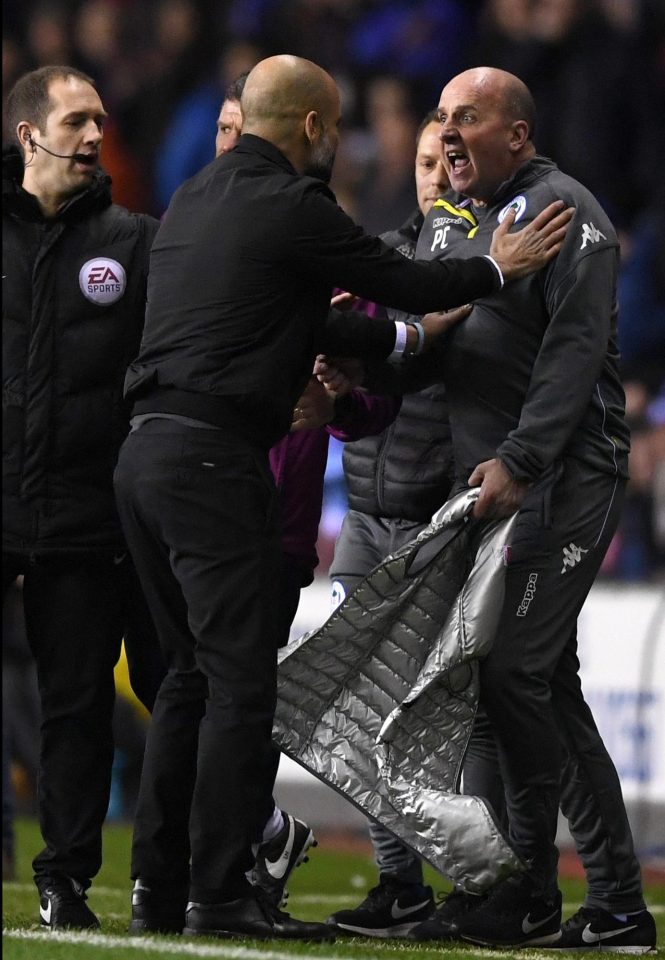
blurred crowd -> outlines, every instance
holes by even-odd
[[[623,523],[605,562],[605,575],[627,580],[649,580],[665,570],[665,184],[660,172],[665,152],[665,3],[661,0],[141,0],[5,0],[3,7],[3,90],[25,71],[51,62],[74,65],[94,77],[109,115],[102,158],[113,179],[115,200],[131,209],[162,215],[176,187],[214,156],[215,122],[225,86],[264,56],[287,51],[314,60],[333,73],[343,93],[344,132],[332,184],[340,202],[368,231],[379,233],[403,221],[416,205],[412,171],[415,131],[422,116],[437,103],[440,90],[450,77],[470,65],[489,64],[517,73],[532,89],[538,106],[537,148],[594,191],[621,233],[622,256],[620,333],[629,415],[633,429],[632,485]],[[321,552],[327,556],[325,524]]]

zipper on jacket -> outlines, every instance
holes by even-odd
[[[379,451],[376,462],[375,483],[375,491],[378,509],[378,516],[384,516],[385,512],[384,494],[385,486],[385,472],[384,468],[388,453],[389,442],[391,441],[395,431],[395,424],[395,419],[381,435]]]

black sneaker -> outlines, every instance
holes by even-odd
[[[482,903],[458,918],[451,926],[455,937],[480,945],[502,946],[555,945],[561,938],[561,895],[558,891],[555,897],[549,899],[533,895],[531,884],[527,877],[512,877],[493,888]]]
[[[478,895],[467,894],[463,891],[455,889],[447,895],[443,901],[437,905],[436,909],[430,918],[418,924],[406,935],[406,939],[423,942],[424,941],[449,940],[458,938],[455,925],[458,920],[467,913],[479,906],[486,898]]]
[[[64,929],[87,929],[100,928],[99,920],[85,903],[87,898],[84,888],[72,878],[62,877],[45,879],[40,886],[40,921],[42,926],[53,930]]]
[[[637,954],[651,952],[656,946],[656,928],[653,916],[646,910],[628,915],[625,921],[619,919],[608,911],[598,908],[583,907],[561,926],[561,939],[554,945],[559,948],[574,950],[592,949],[609,952]]]
[[[254,868],[249,875],[251,883],[262,890],[272,904],[277,907],[284,905],[287,899],[286,884],[289,877],[294,868],[308,860],[306,853],[309,848],[317,845],[313,832],[307,824],[282,811],[283,826],[274,838],[259,845]]]
[[[403,937],[434,913],[434,901],[431,887],[418,884],[407,884],[395,879],[389,879],[381,882],[369,891],[365,900],[354,909],[337,911],[327,919],[327,923],[340,933],[361,935],[380,938]]]
[[[188,897],[188,889],[158,888],[139,878],[135,882],[132,894],[132,917],[128,929],[131,934],[152,933],[181,933],[185,923],[185,914]]]
[[[323,923],[298,921],[274,907],[260,891],[256,895],[217,904],[191,902],[187,904],[185,925],[182,935],[195,937],[202,936],[221,938],[280,939],[306,941],[335,941],[334,933],[328,925]]]

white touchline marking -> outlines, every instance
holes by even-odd
[[[217,945],[195,944],[182,939],[175,942],[153,937],[124,937],[85,932],[24,930],[3,928],[3,937],[16,940],[64,943],[75,945],[90,945],[104,949],[131,949],[183,956],[214,958],[227,958],[231,960],[295,960],[320,960],[326,954],[321,952],[314,955],[250,948],[221,943]],[[470,958],[475,956],[514,959],[515,951],[475,948],[464,952]],[[379,942],[368,944],[368,949],[377,949],[379,953],[400,951],[404,947],[397,941]],[[339,948],[347,946],[351,956],[357,956],[357,942],[345,939],[338,939],[334,945],[336,957],[340,955]],[[437,955],[459,954],[458,944],[447,947],[437,946]],[[552,960],[551,954],[528,950],[529,960]],[[367,954],[363,960],[373,960],[371,954]]]
[[[229,944],[209,945],[192,943],[184,939],[174,942],[155,937],[124,937],[94,933],[67,931],[38,931],[3,928],[3,936],[9,939],[61,943],[76,945],[90,945],[110,950],[120,949],[155,952],[183,956],[222,958],[236,960],[294,960],[294,954],[289,952],[281,952],[269,949],[262,950]],[[311,955],[297,953],[298,960],[321,960],[321,954]]]

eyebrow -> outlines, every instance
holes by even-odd
[[[450,112],[457,113],[472,110],[474,111],[478,109],[475,104],[463,104],[458,106]],[[437,113],[439,115],[448,112],[442,108],[438,108]]]
[[[64,116],[63,120],[86,118],[92,115],[87,111],[72,111]],[[105,119],[108,117],[108,113],[104,111],[99,111],[94,113],[94,119]]]

